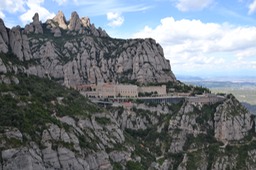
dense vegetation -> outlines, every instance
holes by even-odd
[[[44,130],[47,123],[53,123],[59,126],[63,126],[55,117],[55,115],[59,116],[63,116],[67,115],[72,116],[89,116],[89,114],[94,113],[100,110],[98,107],[91,103],[84,97],[82,96],[76,91],[62,87],[62,86],[50,80],[46,79],[42,79],[35,76],[16,75],[20,83],[17,84],[13,82],[10,84],[0,84],[0,90],[1,88],[0,97],[0,112],[1,116],[0,123],[0,129],[3,129],[7,126],[12,126],[17,128],[23,133],[29,134],[33,140],[37,141],[40,136],[37,132],[42,132]],[[9,75],[10,80],[14,78],[13,75]]]

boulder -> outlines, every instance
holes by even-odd
[[[57,28],[53,28],[52,31],[54,33],[54,37],[61,37],[62,33],[61,35],[61,31],[60,28],[56,27]]]
[[[7,73],[7,69],[3,62],[1,58],[0,59],[0,73]]]

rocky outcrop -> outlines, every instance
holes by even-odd
[[[123,130],[121,130],[119,125],[109,112],[104,111],[93,104],[73,90],[69,90],[58,84],[50,81],[46,82],[42,79],[36,78],[35,76],[15,75],[9,72],[9,76],[1,73],[0,78],[0,84],[1,88],[0,95],[0,111],[1,115],[0,124],[0,169],[56,169],[69,169],[104,170],[113,169],[113,161],[124,166],[127,161],[132,160],[130,145],[126,141]],[[51,88],[43,90],[44,86],[51,86]],[[55,96],[49,98],[49,94]],[[42,95],[46,96],[43,100]]]
[[[81,18],[81,22],[84,28],[85,27],[90,27],[91,23],[90,25],[90,19],[87,17],[83,17]]]
[[[2,160],[1,162],[3,169],[69,169],[80,169],[97,170],[112,169],[112,166],[110,162],[110,156],[112,161],[117,162],[126,161],[130,160],[130,153],[114,151],[109,155],[104,150],[105,147],[113,148],[113,144],[123,143],[124,139],[123,132],[119,130],[117,125],[113,122],[106,125],[98,124],[97,122],[86,119],[81,119],[77,121],[69,117],[63,117],[58,119],[70,127],[68,132],[63,128],[61,128],[55,124],[48,124],[46,129],[42,132],[41,141],[42,147],[32,141],[29,146],[1,150]],[[28,134],[22,134],[17,128],[10,128],[5,131],[4,137],[7,140],[18,140],[23,143],[23,136]],[[86,138],[84,142],[95,142],[91,146],[95,145],[95,148],[84,148],[85,146],[80,139],[82,134]],[[3,139],[1,137],[1,147],[5,147],[8,148]],[[95,153],[87,154],[85,152],[91,152],[97,151]],[[98,114],[98,116],[108,116],[106,115]],[[106,129],[102,130],[104,126]],[[100,139],[97,142],[96,139]]]
[[[81,28],[81,22],[78,14],[76,13],[78,12],[72,12],[71,17],[70,21],[69,19],[68,29],[71,31],[79,31]]]
[[[22,49],[23,39],[22,40],[21,30],[20,32],[21,28],[18,26],[16,27],[14,27],[10,30],[9,35],[10,39],[9,39],[11,50],[12,48],[12,53],[16,55],[20,61],[23,61],[24,60],[23,56],[24,57]]]
[[[59,27],[65,30],[68,28],[66,21],[66,19],[62,11],[58,11],[58,13],[53,19],[53,21],[57,23]]]
[[[253,128],[253,121],[250,113],[243,107],[239,101],[234,98],[234,96],[230,95],[229,95],[227,100],[221,105],[217,107],[217,111],[214,115],[214,121],[215,129],[214,127],[215,138],[219,140],[224,142],[229,141],[240,140],[247,136],[249,131]]]
[[[43,33],[43,29],[39,20],[39,16],[37,12],[33,17],[32,20],[33,18],[33,22],[32,23],[34,27],[34,30],[35,34],[41,33],[42,34]]]
[[[0,18],[0,34],[4,42],[4,43],[8,44],[9,42],[8,33],[3,20]]]
[[[6,53],[8,52],[8,48],[9,40],[7,30],[2,19],[0,17],[0,52]]]
[[[58,27],[52,30],[53,34],[54,32],[54,37],[61,37],[62,33],[61,35],[61,31]]]
[[[22,68],[27,74],[31,74],[43,77],[47,77],[57,79],[67,87],[75,87],[78,85],[86,83],[111,82],[129,83],[129,81],[138,82],[144,84],[151,82],[160,82],[177,81],[171,70],[169,61],[165,59],[162,47],[152,39],[132,39],[128,40],[114,39],[110,38],[105,31],[100,28],[96,29],[94,25],[90,23],[90,19],[86,17],[79,18],[77,13],[73,11],[67,27],[64,14],[60,11],[55,17],[46,21],[44,31],[39,19],[38,13],[33,18],[33,22],[25,27],[24,31],[18,26],[11,29],[8,36],[3,22],[0,23],[0,50],[5,53],[9,51],[8,46],[11,46],[11,52],[17,56],[20,61],[28,61],[29,64]]]
[[[222,103],[212,104],[204,104],[202,103],[192,104],[186,101],[182,104],[168,104],[166,108],[160,105],[146,107],[142,104],[138,104],[135,108],[125,109],[118,108],[114,114],[115,118],[122,128],[127,130],[131,135],[136,136],[139,141],[143,141],[143,147],[153,153],[161,151],[162,155],[154,156],[158,159],[163,163],[156,162],[152,162],[151,169],[178,169],[182,170],[191,169],[191,167],[195,167],[199,169],[228,169],[229,167],[233,169],[242,169],[246,165],[246,169],[254,169],[256,162],[254,150],[251,150],[255,144],[255,138],[251,139],[250,135],[255,134],[255,128],[253,116],[249,114],[235,98],[231,95],[227,95]],[[238,161],[245,160],[246,164],[241,165]],[[164,154],[169,154],[164,160]],[[221,116],[226,117],[225,121]],[[251,164],[248,162],[255,162]]]
[[[0,35],[0,52],[7,53],[8,51],[8,47],[4,41],[3,37]]]
[[[32,19],[33,21],[33,22],[25,26],[24,32],[27,33],[43,34],[43,29],[41,23],[39,19],[39,14],[37,13],[36,12]]]
[[[3,62],[1,58],[0,59],[0,73],[7,73],[7,69]]]

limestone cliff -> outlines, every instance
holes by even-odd
[[[255,123],[254,116],[249,113],[232,95],[226,95],[224,101],[216,104],[204,104],[200,103],[196,104],[190,103],[186,101],[175,104],[160,104],[156,105],[150,104],[139,104],[135,106],[130,110],[119,108],[113,110],[115,118],[124,130],[143,144],[143,147],[156,157],[156,162],[152,164],[153,169],[178,169],[182,170],[199,169],[249,169],[253,169],[256,167],[255,160],[256,162],[255,148],[256,144],[255,133]]]
[[[12,53],[21,61],[26,61],[27,65],[19,68],[26,73],[36,75],[42,77],[49,77],[53,79],[57,79],[67,87],[79,85],[85,83],[108,82],[137,82],[141,83],[158,82],[176,81],[175,77],[172,72],[169,61],[165,59],[162,47],[152,39],[132,39],[126,40],[110,38],[105,31],[100,28],[96,29],[94,25],[90,23],[90,19],[87,17],[80,18],[76,12],[73,12],[69,21],[67,21],[63,13],[60,11],[53,19],[49,19],[44,23],[40,23],[38,13],[33,18],[33,22],[22,28],[18,26],[11,29],[5,27],[4,22],[0,19],[0,52],[6,53],[8,52]]]
[[[13,169],[86,169],[90,170],[107,169],[157,169],[161,170],[170,169],[238,169],[256,169],[256,153],[255,148],[256,144],[255,123],[254,116],[244,109],[242,105],[231,95],[226,95],[223,101],[215,104],[193,103],[183,100],[178,103],[164,103],[160,104],[135,102],[133,108],[115,107],[103,109],[94,104],[74,90],[66,88],[47,78],[41,79],[36,76],[14,73],[19,69],[15,65],[19,63],[8,65],[10,56],[0,55],[0,67],[0,106],[0,170]],[[12,72],[7,71],[12,67]]]

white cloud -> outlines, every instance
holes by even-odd
[[[237,56],[239,60],[244,60],[242,59],[247,58],[251,56],[255,56],[256,52],[256,49],[253,47],[250,48],[249,46],[246,50],[240,50],[236,52],[236,58]]]
[[[6,15],[5,14],[6,12],[11,13],[21,13],[20,18],[20,19],[24,25],[25,24],[32,21],[32,18],[36,12],[39,13],[40,20],[41,20],[45,21],[46,19],[54,17],[54,13],[49,12],[47,9],[42,6],[42,5],[44,2],[44,0],[0,0],[0,5],[1,3],[0,10],[0,16],[1,18],[5,18]],[[59,4],[62,2],[66,2],[66,0],[52,0],[58,2]]]
[[[53,1],[58,3],[58,5],[62,5],[68,1],[66,0],[53,0]],[[74,1],[75,3],[77,2],[75,1]]]
[[[108,23],[109,26],[113,27],[120,26],[122,25],[124,21],[124,17],[120,15],[122,14],[115,12],[108,12],[107,15],[107,20],[111,22]]]
[[[21,22],[22,20],[23,24],[25,24],[32,21],[32,18],[36,12],[39,14],[39,19],[43,21],[48,20],[46,19],[52,18],[56,15],[55,14],[50,12],[45,8],[40,5],[45,1],[43,0],[29,0],[26,2],[26,6],[27,5],[29,9],[24,13],[20,16]]]
[[[119,13],[135,12],[140,11],[144,11],[152,7],[148,5],[146,5],[140,1],[137,3],[130,3],[130,1],[111,0],[85,0],[83,1],[73,0],[76,5],[80,7],[83,7],[83,11],[87,14],[85,15],[95,16],[104,15],[108,13],[113,11]]]
[[[249,9],[248,13],[251,14],[255,12],[256,10],[256,0],[252,0],[254,1],[249,5]]]
[[[5,17],[4,13],[0,11],[0,18],[5,18]]]
[[[204,72],[210,71],[223,70],[232,68],[234,69],[238,68],[239,69],[244,66],[252,66],[251,61],[256,59],[256,52],[255,48],[256,40],[256,27],[237,27],[226,24],[204,23],[199,20],[176,20],[171,17],[161,19],[161,24],[154,28],[151,28],[147,26],[142,30],[134,35],[134,38],[145,38],[152,37],[164,47],[165,57],[169,59],[173,68],[178,72],[187,72],[188,74],[194,71],[200,72],[200,70],[204,70]]]
[[[21,12],[25,11],[24,4],[25,6],[25,0],[0,0],[0,5],[1,3],[0,10],[0,17],[2,18],[6,17],[5,16],[4,12],[13,13],[17,12]]]
[[[199,10],[203,9],[207,7],[213,3],[213,0],[178,0],[178,4],[177,2],[176,6],[179,10],[184,12],[188,11]]]

